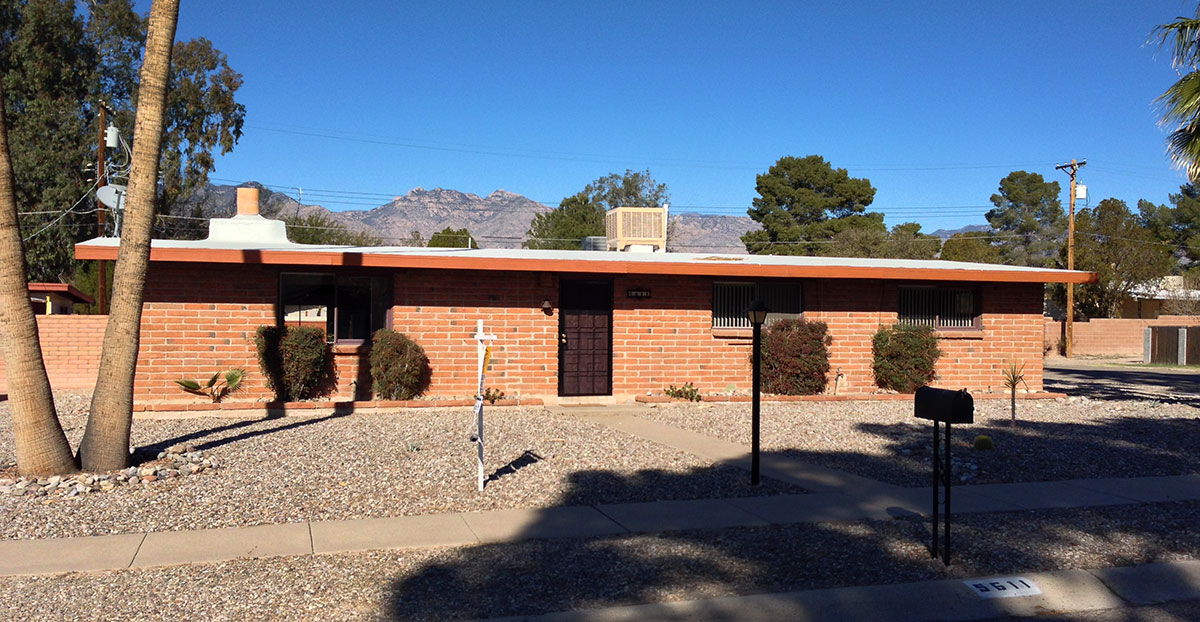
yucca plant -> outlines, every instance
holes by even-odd
[[[217,403],[225,397],[239,390],[246,372],[242,369],[232,369],[225,372],[217,372],[204,384],[188,379],[181,379],[173,381],[185,391],[194,394],[210,397],[213,403]]]
[[[1018,384],[1025,385],[1028,390],[1028,386],[1025,382],[1024,375],[1025,363],[1019,365],[1014,361],[1010,361],[1004,369],[1002,373],[1004,386],[1010,390],[1011,416],[1010,427],[1016,427],[1016,393]]]

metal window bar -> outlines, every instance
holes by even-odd
[[[715,283],[713,287],[713,295],[712,324],[714,328],[751,328],[750,322],[746,315],[746,310],[753,298],[754,290],[754,285],[746,283]]]
[[[746,310],[757,295],[770,310],[764,325],[769,325],[782,319],[794,319],[802,316],[802,289],[800,284],[770,284],[758,285],[747,283],[715,283],[713,289],[713,303],[712,324],[714,328],[751,328],[750,322],[746,316]]]
[[[900,322],[924,326],[937,327],[936,305],[936,290],[932,288],[900,288],[899,293],[898,318]]]
[[[961,288],[946,289],[917,287],[907,287],[899,290],[898,318],[901,322],[937,328],[972,328],[976,326],[975,295],[971,289]]]
[[[759,286],[759,297],[768,308],[769,312],[764,324],[768,326],[782,319],[796,319],[800,317],[802,309],[801,302],[801,289],[799,285],[793,284],[765,284]]]
[[[974,302],[974,296],[972,291],[968,289],[938,289],[939,299],[938,327],[953,328],[973,328],[975,323]]]

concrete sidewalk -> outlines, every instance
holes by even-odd
[[[925,514],[932,504],[929,490],[891,487],[797,495],[667,501],[507,510],[281,524],[232,528],[53,539],[0,541],[0,575],[21,575],[131,568],[221,561],[235,559],[385,549],[422,548],[552,538],[589,538],[620,534],[666,532],[689,529],[718,529],[831,521],[850,521]],[[966,486],[956,488],[953,509],[956,514],[1200,499],[1200,475]]]
[[[801,486],[812,494],[627,503],[294,523],[231,528],[54,539],[0,541],[0,576],[132,568],[223,561],[233,559],[375,550],[457,546],[547,538],[590,538],[629,533],[655,533],[694,529],[720,529],[833,521],[850,521],[924,515],[933,507],[930,488],[905,488],[780,456],[763,456],[762,473],[766,477]],[[1176,476],[959,486],[954,489],[953,511],[959,514],[1129,504],[1200,499],[1200,474]],[[570,408],[571,414],[723,464],[750,469],[747,447],[637,417],[641,407],[618,408]]]

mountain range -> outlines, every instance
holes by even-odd
[[[260,212],[264,217],[303,216],[320,213],[354,231],[365,231],[382,238],[385,244],[404,244],[417,232],[423,240],[447,227],[454,229],[466,228],[483,248],[519,248],[534,216],[550,211],[551,207],[506,190],[497,190],[484,197],[449,189],[436,188],[428,190],[418,187],[373,209],[332,211],[318,204],[302,204],[286,194],[272,191],[254,181],[240,186],[260,188]],[[670,249],[680,252],[704,252],[746,253],[739,236],[759,226],[748,217],[676,213],[669,217],[673,226]],[[196,190],[175,208],[174,214],[201,218],[228,217],[236,213],[236,186],[210,184]]]
[[[260,188],[260,212],[264,217],[303,216],[319,213],[351,230],[368,232],[379,237],[388,245],[401,245],[411,240],[415,231],[422,240],[445,228],[466,229],[476,238],[477,245],[486,248],[519,248],[534,216],[550,211],[551,207],[506,190],[497,190],[484,197],[449,189],[437,188],[429,190],[418,187],[373,209],[332,211],[318,204],[302,204],[286,194],[271,191],[254,181],[243,185]],[[670,218],[672,227],[669,249],[678,252],[746,254],[740,238],[745,233],[760,226],[747,216],[704,215],[693,213],[673,213]],[[175,210],[175,214],[206,218],[231,216],[236,213],[236,186],[210,184],[197,190]],[[939,229],[930,234],[943,240],[958,233],[990,230],[989,225],[970,225],[956,229]]]

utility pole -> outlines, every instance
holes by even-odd
[[[98,121],[99,129],[96,187],[98,189],[107,185],[105,161],[106,161],[106,133],[107,125],[106,120],[107,104],[100,100],[99,105]],[[98,259],[97,294],[98,309],[100,314],[105,314],[107,310],[107,273],[106,262]],[[97,211],[97,237],[103,237],[106,220],[105,211],[102,203],[98,199],[96,203]]]
[[[1056,170],[1062,170],[1070,176],[1069,203],[1068,240],[1068,270],[1074,270],[1074,241],[1075,219],[1076,175],[1079,169],[1086,165],[1086,160],[1078,161],[1072,159],[1069,164],[1057,165]],[[1074,283],[1066,283],[1067,303],[1066,315],[1065,356],[1070,359],[1073,354],[1073,325],[1074,303]]]

